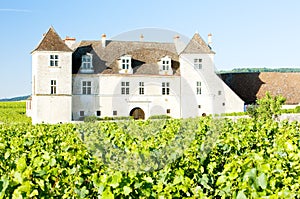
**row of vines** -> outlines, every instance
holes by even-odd
[[[29,123],[6,123],[0,124],[0,198],[139,198],[236,198],[240,199],[251,198],[300,198],[300,126],[298,122],[290,122],[286,121],[278,122],[271,119],[249,118],[240,119],[237,121],[221,118],[203,117],[192,119],[178,119],[112,122],[48,125],[47,124],[33,125]]]

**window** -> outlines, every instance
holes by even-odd
[[[113,112],[113,116],[117,116],[117,111],[115,109]]]
[[[56,80],[51,80],[51,87],[50,85],[51,89],[50,93],[52,94],[56,94]]]
[[[92,55],[90,54],[86,54],[88,55],[83,55],[82,58],[82,64],[81,68],[84,69],[90,69],[94,68],[92,66]]]
[[[170,114],[170,109],[167,109],[166,112],[168,114]]]
[[[220,91],[218,91],[218,95],[221,95],[223,93]]]
[[[162,95],[169,95],[170,93],[170,83],[168,82],[162,82]]]
[[[84,111],[80,111],[80,113],[79,113],[82,118],[84,115]]]
[[[50,55],[50,63],[49,63],[51,67],[57,67],[58,65],[58,55]]]
[[[201,94],[201,82],[199,81],[197,81],[196,86],[196,94],[199,95]]]
[[[201,107],[201,105],[198,105],[199,110]]]
[[[96,116],[101,116],[101,111],[96,111]]]
[[[161,62],[162,70],[164,71],[168,71],[171,67],[171,59],[167,56],[163,58],[162,57]]]
[[[169,60],[163,60],[162,62],[162,66],[163,70],[169,70]]]
[[[129,82],[121,82],[121,94],[124,95],[129,95]]]
[[[144,95],[144,82],[139,82],[139,93],[140,95]]]
[[[202,67],[202,59],[194,59],[194,67],[198,69],[201,69]]]
[[[90,95],[91,93],[91,81],[82,81],[82,94],[85,95]]]
[[[122,69],[129,69],[129,67],[131,63],[130,64],[131,60],[131,57],[127,56],[123,57],[121,59],[121,65]]]

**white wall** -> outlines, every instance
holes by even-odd
[[[99,96],[99,91],[100,87],[99,82],[99,75],[91,74],[74,74],[72,80],[73,78],[73,92],[72,101],[73,105],[72,114],[74,120],[78,120],[81,116],[80,115],[80,111],[84,111],[84,116],[89,116],[96,115],[96,111],[100,111]],[[82,82],[84,81],[91,81],[91,94],[86,95],[82,94]]]
[[[213,54],[181,54],[180,57],[180,67],[182,83],[181,85],[182,91],[182,118],[190,117],[194,117],[198,115],[207,114],[218,114],[228,112],[234,112],[243,111],[243,101],[231,90],[225,84],[215,73],[214,66],[213,58]],[[194,58],[202,59],[202,68],[198,69],[194,68]],[[196,95],[196,84],[197,80],[201,82],[201,87],[202,91],[201,95]]]
[[[72,104],[72,52],[46,52],[36,51],[32,53],[32,121],[34,124],[43,122],[47,123],[71,122]],[[51,54],[59,56],[59,63],[58,67],[51,67],[49,63]],[[56,94],[51,94],[51,80],[56,80]]]
[[[145,119],[152,115],[167,115],[166,111],[170,108],[170,116],[176,118],[180,118],[180,96],[177,95],[180,93],[180,76],[152,76],[134,75],[102,74],[90,79],[94,82],[98,82],[99,93],[89,96],[77,94],[73,95],[73,116],[77,114],[81,110],[88,110],[86,112],[90,115],[95,115],[97,110],[101,111],[101,117],[108,116],[113,116],[113,111],[117,111],[117,116],[129,116],[131,110],[135,108],[141,108],[145,114]],[[121,82],[129,82],[130,95],[121,95]],[[162,95],[162,82],[170,82],[170,95]],[[144,82],[144,95],[139,95],[139,82]],[[78,84],[84,77],[76,75],[74,82]],[[74,89],[75,93],[78,89]]]
[[[72,104],[71,99],[72,101],[72,98],[67,96],[39,96],[32,99],[32,105],[37,108],[32,109],[32,122],[33,124],[42,123],[46,123],[53,124],[63,122],[61,123],[66,123],[71,121]]]

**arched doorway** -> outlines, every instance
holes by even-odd
[[[145,114],[143,110],[140,108],[139,107],[132,109],[130,112],[130,116],[134,116],[132,117],[137,120],[138,119],[145,119]]]

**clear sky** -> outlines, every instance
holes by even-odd
[[[300,0],[294,0],[159,0],[129,0],[125,1],[119,0],[87,0],[83,1],[75,0],[0,0],[0,11],[1,29],[0,33],[1,53],[0,98],[31,94],[31,57],[30,53],[37,45],[46,31],[52,25],[61,37],[70,36],[74,37],[78,40],[95,40],[100,39],[102,33],[106,33],[107,37],[111,38],[123,32],[141,28],[153,27],[173,30],[191,38],[195,32],[199,32],[203,39],[207,41],[207,33],[213,33],[213,49],[216,53],[215,60],[216,68],[220,70],[242,67],[300,67]]]

